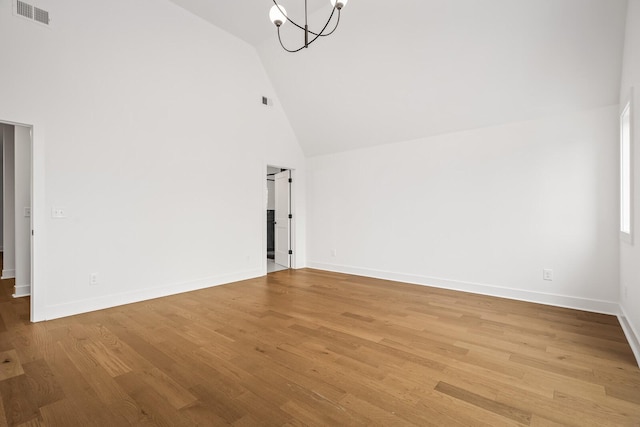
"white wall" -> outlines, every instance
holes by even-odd
[[[48,29],[11,15],[9,1],[0,2],[0,47],[3,53],[3,77],[0,81],[0,119],[34,125],[34,275],[32,283],[32,319],[42,320],[265,274],[264,172],[268,163],[294,167],[300,183],[296,199],[299,226],[295,245],[300,248],[296,266],[303,266],[305,241],[304,157],[253,48],[165,0],[64,1],[40,0],[38,5],[51,11],[52,27]],[[66,219],[51,218],[51,207],[65,208]],[[275,99],[273,108],[261,105],[262,95]],[[89,275],[98,272],[98,285],[89,286]],[[15,81],[28,81],[29,85],[16,85]]]
[[[14,164],[14,145],[15,133],[14,126],[2,124],[3,138],[3,263],[2,278],[15,278],[15,187]]]
[[[31,208],[31,142],[30,129],[23,126],[14,126],[15,132],[15,141],[14,150],[15,166],[14,170],[15,176],[15,218],[15,290],[14,297],[20,297],[30,295],[31,273],[31,216],[25,216],[25,208]]]
[[[617,106],[535,120],[386,145],[308,159],[308,265],[313,267],[405,281],[617,314],[618,273],[617,210],[611,208],[617,204]],[[545,268],[553,269],[554,281],[543,281],[542,275]]]
[[[621,304],[624,316],[621,320],[638,361],[640,364],[640,210],[640,0],[629,0],[628,9],[620,101],[622,105],[626,104],[632,87],[634,87],[633,114],[633,134],[632,138],[633,162],[634,171],[633,176],[633,245],[625,242],[620,242],[620,266]]]

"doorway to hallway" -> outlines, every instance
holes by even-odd
[[[32,224],[33,152],[32,126],[0,121],[0,186],[2,193],[0,205],[0,249],[2,253],[2,260],[1,277],[3,288],[9,286],[12,291],[11,296],[14,298],[29,297],[33,294],[33,228]],[[29,306],[33,304],[32,297]]]
[[[267,166],[267,200],[266,223],[267,221],[266,243],[267,273],[289,269],[292,265],[293,246],[292,248],[292,219],[293,221],[291,198],[292,175],[289,169],[270,166]]]

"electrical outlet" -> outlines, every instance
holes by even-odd
[[[336,249],[331,249],[331,255],[332,257],[336,257],[337,256],[337,252]]]
[[[63,219],[61,218],[66,218],[67,214],[66,213],[66,209],[58,207],[52,207],[52,218]]]
[[[628,288],[625,284],[623,287],[623,295],[624,299],[628,299]]]
[[[31,208],[29,207],[24,207],[24,217],[30,217],[31,215]]]
[[[543,280],[549,281],[553,281],[553,270],[551,269],[543,269]]]
[[[90,285],[97,285],[98,283],[98,273],[91,273],[90,276]]]

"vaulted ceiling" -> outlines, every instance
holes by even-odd
[[[535,118],[560,112],[612,105],[618,102],[627,0],[421,0],[351,0],[342,11],[341,24],[334,35],[319,40],[308,49],[296,54],[285,53],[278,43],[275,29],[268,19],[268,12],[273,3],[269,0],[171,0],[177,4],[255,46],[276,91],[277,102],[281,102],[307,155],[322,154]],[[316,28],[330,10],[329,0],[309,0],[311,28]],[[302,19],[303,0],[280,0],[292,17]],[[301,43],[303,37],[293,27],[282,26],[284,42]]]

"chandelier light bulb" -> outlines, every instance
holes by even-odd
[[[330,0],[331,5],[336,8],[340,10],[341,9],[347,4],[348,0]]]
[[[272,23],[279,27],[287,21],[287,17],[285,8],[280,5],[275,5],[270,9],[269,16]]]

